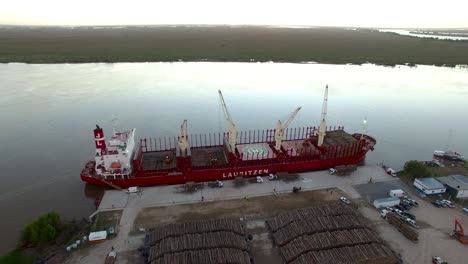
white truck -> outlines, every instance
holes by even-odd
[[[395,190],[390,190],[388,193],[389,196],[392,197],[396,197],[401,198],[405,196],[406,196],[406,194],[403,190],[399,189],[393,189]]]

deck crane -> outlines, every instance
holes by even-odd
[[[235,154],[236,142],[236,134],[237,136],[235,125],[229,112],[223,97],[222,92],[218,89],[221,104],[223,109],[224,115],[229,127],[228,136],[228,140],[230,148],[230,151],[234,154]]]
[[[321,117],[320,124],[318,131],[318,146],[322,146],[326,133],[326,119],[327,111],[328,91],[328,86],[327,84],[325,91],[323,105]]]
[[[181,126],[180,131],[178,142],[181,156],[185,156],[187,153],[188,142],[187,141],[187,120],[184,120]]]
[[[288,128],[290,124],[293,120],[301,108],[302,107],[299,107],[293,111],[287,121],[283,124],[282,124],[281,120],[278,120],[277,127],[275,131],[275,139],[276,143],[275,146],[276,150],[280,151],[281,147],[281,145],[284,135],[284,131]]]

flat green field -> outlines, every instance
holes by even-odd
[[[332,63],[339,64],[350,63],[359,64],[367,62],[385,65],[391,65],[408,63],[417,64],[453,66],[457,64],[468,64],[468,42],[413,38],[390,33],[381,33],[370,29],[349,30],[338,28],[273,28],[248,26],[240,27],[217,26],[213,27],[162,27],[134,27],[106,28],[78,27],[74,28],[56,27],[0,27],[0,62],[53,63],[116,62],[179,61],[260,61],[293,62],[313,61],[321,63]]]

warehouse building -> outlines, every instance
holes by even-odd
[[[447,192],[451,193],[452,197],[461,198],[468,198],[468,177],[463,175],[449,175],[451,176],[441,177],[436,178],[447,187]]]
[[[440,182],[433,178],[416,178],[414,181],[413,185],[420,191],[427,195],[437,194],[441,194],[446,192],[446,187]]]

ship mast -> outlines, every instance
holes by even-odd
[[[235,125],[229,112],[223,97],[222,92],[218,90],[221,103],[224,115],[229,127],[228,136],[228,140],[230,148],[230,151],[234,154],[235,154],[236,140],[236,134],[237,136]]]
[[[325,91],[323,105],[320,123],[318,134],[318,146],[322,146],[326,133],[326,119],[327,111],[328,91],[328,86],[327,84]]]
[[[281,121],[282,120],[278,120],[277,127],[275,131],[275,139],[276,143],[275,146],[276,150],[280,151],[281,145],[284,135],[284,130],[286,130],[297,114],[301,108],[302,107],[299,107],[293,111],[288,119],[284,124],[284,126]]]
[[[180,131],[178,142],[181,155],[184,156],[186,155],[186,151],[188,146],[187,139],[187,120],[184,120],[181,126]]]
[[[361,138],[359,139],[363,139],[364,135],[366,135],[367,123],[367,119],[366,117],[363,121],[362,127],[362,131]]]

